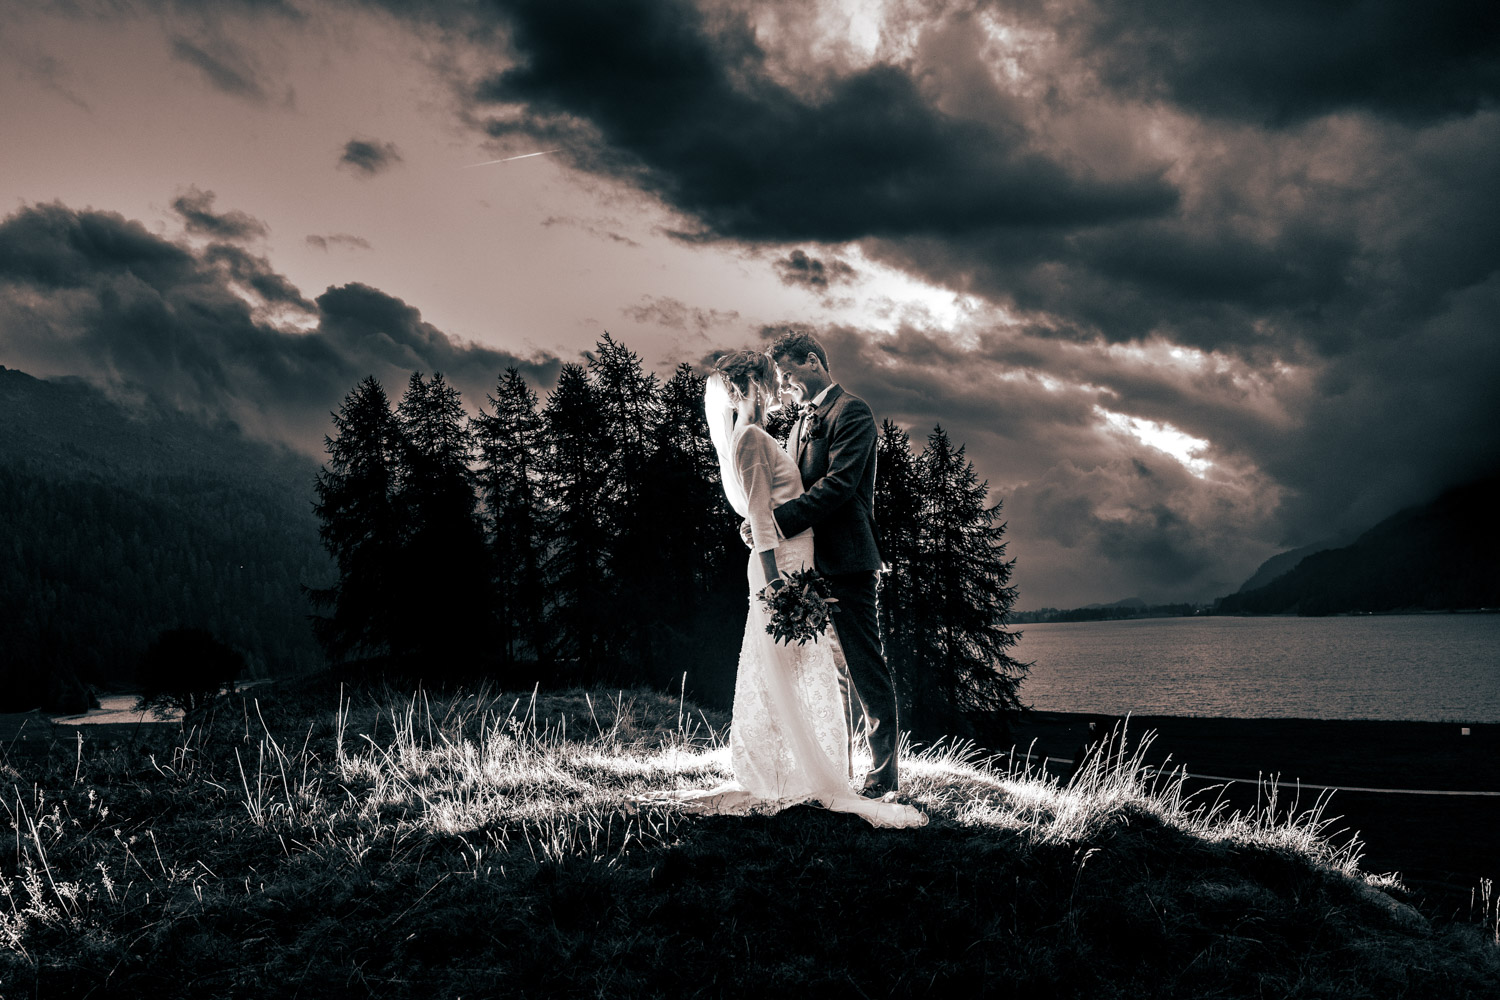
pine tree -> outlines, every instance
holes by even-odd
[[[916,461],[912,453],[908,434],[893,422],[885,420],[877,446],[877,471],[874,499],[874,511],[880,537],[881,555],[885,568],[882,574],[879,599],[880,624],[885,655],[896,677],[902,717],[910,722],[914,717],[911,696],[916,684],[920,630],[916,624],[914,562],[918,547],[918,529],[922,504]]]
[[[659,544],[662,531],[671,529],[659,509],[650,509],[644,501],[648,490],[647,470],[656,442],[656,429],[660,419],[659,381],[655,375],[644,371],[638,356],[605,334],[589,357],[588,370],[598,408],[596,416],[603,463],[603,502],[597,510],[604,532],[602,588],[604,598],[594,610],[596,627],[619,663],[612,667],[638,674],[649,657],[646,623],[654,608],[653,565],[660,557]]]
[[[666,561],[669,568],[676,567],[675,575],[689,581],[699,595],[722,579],[726,567],[738,577],[743,571],[744,546],[738,535],[739,519],[725,501],[716,452],[709,434],[702,401],[706,379],[683,362],[660,391],[661,413],[650,481],[661,498],[652,505],[663,513],[656,534],[670,555]]]
[[[320,522],[319,535],[338,568],[338,582],[327,588],[308,590],[315,607],[331,613],[314,618],[314,632],[332,661],[389,656],[394,650],[393,626],[403,612],[398,603],[397,568],[402,541],[401,521],[396,508],[396,490],[403,447],[401,433],[381,384],[373,376],[365,378],[347,395],[333,419],[336,435],[324,438],[329,460],[317,477],[314,511]]]
[[[784,448],[788,445],[790,433],[798,418],[802,413],[804,408],[789,402],[778,407],[767,415],[763,425],[766,432]]]
[[[651,568],[650,599],[643,617],[650,631],[653,655],[648,681],[664,686],[680,684],[684,674],[697,695],[726,704],[732,693],[733,671],[745,617],[745,570],[747,551],[738,534],[739,519],[724,500],[717,460],[703,411],[704,378],[682,363],[659,392],[661,405],[656,444],[649,467],[644,503],[652,544],[647,565]]]
[[[611,498],[622,502],[623,508],[616,516],[628,520],[629,509],[640,492],[645,466],[655,444],[655,429],[660,419],[659,381],[656,376],[643,370],[639,356],[617,342],[606,332],[588,359],[588,370],[598,404],[598,418],[610,465],[609,486]]]
[[[540,487],[545,506],[542,573],[549,603],[544,620],[548,654],[560,667],[560,682],[587,683],[600,676],[606,652],[594,613],[607,592],[603,580],[606,540],[606,470],[596,394],[583,366],[571,362],[562,366],[557,384],[542,412],[546,444],[540,460]]]
[[[539,451],[542,443],[537,397],[513,367],[500,378],[495,395],[487,398],[493,414],[481,413],[472,421],[479,453],[479,489],[489,538],[496,621],[503,679],[516,679],[515,664],[525,650],[535,658],[542,648],[539,627],[544,603],[541,580]]]
[[[1021,708],[1017,690],[1027,666],[1008,655],[1020,636],[1004,628],[1017,593],[1009,583],[1015,561],[1005,559],[1004,523],[996,524],[1001,504],[987,505],[988,484],[980,482],[962,447],[954,449],[942,427],[936,427],[916,465],[921,508],[912,563],[911,625],[918,630],[910,676],[914,726],[929,721],[955,723],[959,713],[997,713]]]
[[[405,528],[400,562],[404,603],[396,634],[397,652],[410,670],[432,680],[470,676],[492,660],[485,628],[490,606],[489,580],[472,470],[474,442],[458,392],[437,372],[426,382],[415,372],[395,413],[403,440],[397,506]]]

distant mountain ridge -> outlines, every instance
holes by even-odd
[[[1345,547],[1354,541],[1357,536],[1339,536],[1286,551],[1273,556],[1264,561],[1251,576],[1240,587],[1237,593],[1242,593],[1262,587],[1291,570],[1305,558],[1316,553],[1332,549]]]
[[[1452,610],[1500,607],[1500,476],[1492,476],[1448,490],[1431,502],[1403,509],[1371,528],[1346,546],[1313,552],[1267,582],[1251,587],[1272,562],[1265,564],[1240,592],[1221,598],[1215,609],[1220,613],[1325,615],[1329,614],[1410,610]]]
[[[124,405],[79,379],[44,380],[0,366],[0,581],[0,709],[76,706],[85,684],[127,684],[146,644],[163,628],[203,626],[243,652],[254,675],[309,668],[322,660],[308,625],[303,583],[324,583],[330,572],[310,506],[318,463],[284,448],[252,440],[231,425],[210,426],[152,402]]]
[[[1084,606],[1088,609],[1145,609],[1149,604],[1141,597],[1131,597],[1108,603],[1096,603]]]

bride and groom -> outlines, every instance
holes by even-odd
[[[676,800],[696,811],[722,813],[773,812],[792,804],[812,801],[832,810],[855,813],[877,826],[921,826],[928,818],[912,806],[897,802],[899,733],[894,678],[881,650],[877,604],[879,558],[873,509],[877,431],[869,405],[834,382],[823,346],[808,333],[792,331],[779,338],[768,353],[737,350],[718,359],[705,387],[705,410],[727,498],[744,520],[743,533],[751,550],[748,569],[749,609],[737,672],[730,739],[733,781],[709,791],[681,793]],[[814,567],[827,581],[836,602],[832,629],[804,644],[775,642],[767,630],[768,612],[756,596],[764,587],[778,588],[787,573]],[[784,448],[764,429],[765,416],[783,393],[804,405]],[[872,755],[872,768],[854,785],[852,744],[859,718]]]

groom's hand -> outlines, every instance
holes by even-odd
[[[742,520],[740,527],[740,534],[747,548],[753,548],[754,544],[753,535],[750,524],[748,520]]]

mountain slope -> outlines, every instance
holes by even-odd
[[[0,709],[78,708],[82,682],[104,685],[129,683],[141,651],[160,630],[178,626],[205,627],[244,653],[252,674],[263,675],[306,668],[320,662],[300,586],[325,582],[329,571],[310,508],[316,464],[309,458],[248,439],[232,426],[209,427],[148,404],[125,406],[78,380],[44,381],[0,367],[0,555],[0,650]]]
[[[1347,546],[1311,554],[1268,584],[1221,598],[1217,610],[1222,613],[1296,613],[1305,615],[1406,610],[1443,610],[1500,606],[1500,526],[1495,517],[1500,508],[1500,477],[1491,477],[1449,490],[1431,503],[1405,509],[1376,525]]]
[[[1355,536],[1346,536],[1339,538],[1325,540],[1286,551],[1270,557],[1242,584],[1237,593],[1242,593],[1263,587],[1293,569],[1304,559],[1316,553],[1332,549],[1345,547],[1353,542]]]

